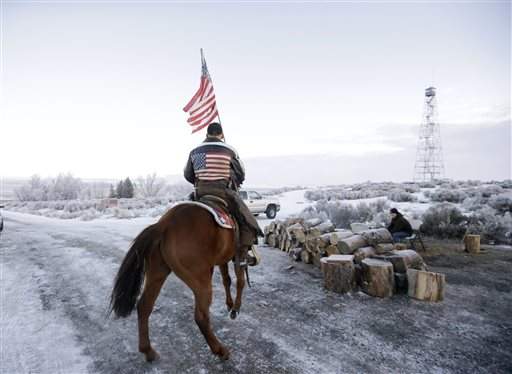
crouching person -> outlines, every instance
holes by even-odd
[[[412,228],[410,224],[396,208],[392,208],[390,211],[391,219],[391,224],[387,227],[388,231],[392,234],[393,240],[396,243],[407,237],[411,236],[413,232]]]

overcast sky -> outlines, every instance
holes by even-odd
[[[190,149],[201,141],[204,134],[191,135],[182,109],[198,87],[200,75],[199,48],[203,46],[217,95],[217,101],[228,142],[237,148],[247,167],[247,183],[255,185],[329,184],[370,180],[412,180],[418,131],[423,111],[424,89],[433,83],[438,89],[439,111],[447,177],[458,179],[503,179],[511,177],[511,2],[447,3],[239,3],[105,2],[46,2],[2,1],[2,54],[1,148],[0,176],[54,175],[66,171],[83,178],[119,178],[156,172],[161,175],[181,174]]]

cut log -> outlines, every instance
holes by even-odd
[[[407,270],[408,290],[408,295],[416,299],[426,301],[441,301],[444,299],[445,275],[440,273],[436,273],[412,269]]]
[[[332,244],[332,233],[326,233],[319,236],[320,243],[321,241],[321,246],[326,247]]]
[[[339,240],[344,239],[350,237],[354,235],[352,232],[352,231],[344,229],[336,229],[332,234],[331,232],[332,243],[330,244],[336,244]]]
[[[465,247],[465,251],[472,254],[475,254],[480,252],[480,235],[465,235],[464,240]]]
[[[367,242],[366,241],[362,236],[358,235],[354,235],[352,236],[338,241],[337,245],[340,252],[340,253],[345,254],[350,254],[354,253],[357,249],[368,246]]]
[[[367,258],[361,262],[362,270],[362,291],[370,295],[383,298],[392,296],[394,288],[394,273],[392,263],[376,259]]]
[[[332,223],[330,220],[320,223],[322,224],[317,225],[309,230],[309,232],[317,236],[319,236],[325,233],[332,232],[334,231],[335,227]]]
[[[300,243],[304,243],[306,238],[306,237],[303,226],[301,224],[297,223],[287,228],[289,235]]]
[[[308,251],[312,253],[316,253],[319,252],[318,238],[307,238],[305,243],[305,247]]]
[[[358,234],[367,230],[369,230],[369,226],[367,224],[363,223],[352,223],[351,222],[350,227],[353,233]]]
[[[311,228],[322,223],[323,221],[319,218],[313,218],[308,220],[307,219],[304,223],[304,226],[307,228]]]
[[[288,237],[285,239],[285,243],[284,248],[285,252],[289,252],[292,247],[292,241],[290,237]]]
[[[404,250],[408,248],[407,245],[408,244],[402,243],[395,243],[394,246],[394,250]]]
[[[383,228],[379,229],[376,229],[366,230],[359,233],[367,242],[369,245],[374,246],[378,244],[387,243],[392,243],[393,241],[391,234],[387,229]]]
[[[275,248],[276,246],[276,238],[275,234],[269,234],[268,237],[267,242],[268,240],[268,245]]]
[[[353,255],[334,255],[332,256],[321,258],[321,268],[324,279],[324,287],[329,290],[339,293],[345,293],[353,289],[355,285],[355,272],[353,260]]]
[[[332,245],[332,244],[323,249],[323,252],[328,256],[336,255],[339,254],[338,248],[336,245]]]
[[[379,244],[375,244],[374,247],[377,254],[383,254],[392,252],[394,249],[394,244],[390,243],[381,243]]]
[[[286,236],[285,235],[281,235],[280,238],[279,249],[281,249],[281,251],[284,251],[285,249],[286,240]]]
[[[394,250],[388,254],[384,255],[376,255],[371,257],[393,263],[394,272],[399,273],[406,273],[407,269],[426,270],[428,269],[423,259],[416,251],[412,250]]]
[[[313,254],[313,265],[319,268],[321,267],[321,259],[325,257],[321,252],[318,252]]]
[[[306,263],[307,264],[312,264],[313,262],[313,255],[307,250],[305,249],[300,253],[302,262]]]
[[[375,248],[368,246],[367,247],[363,247],[358,249],[354,252],[354,259],[355,263],[359,264],[361,263],[363,259],[367,258],[376,254]]]

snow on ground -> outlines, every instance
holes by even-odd
[[[445,301],[439,304],[421,303],[399,295],[382,301],[358,292],[343,296],[324,291],[320,271],[313,266],[292,262],[282,251],[261,247],[262,264],[250,271],[253,287],[245,290],[242,313],[236,321],[229,320],[225,309],[223,289],[218,271],[214,275],[214,300],[211,308],[213,325],[218,337],[232,350],[229,362],[221,362],[210,353],[193,320],[193,299],[190,290],[174,276],[169,277],[158,300],[150,324],[151,339],[163,358],[157,363],[147,365],[137,351],[136,315],[118,321],[105,317],[114,276],[131,241],[140,230],[157,219],[150,217],[132,219],[62,220],[5,211],[5,228],[0,238],[1,337],[0,370],[1,374],[36,373],[48,374],[59,373],[293,373],[316,374],[323,373],[462,372],[506,373],[512,371],[512,357],[508,348],[512,342],[512,324],[502,316],[509,314],[512,303],[509,276],[506,270],[511,258],[504,255],[494,262],[482,258],[475,262],[462,256],[455,265],[447,267],[441,255],[431,270],[446,272],[448,281]],[[280,196],[282,209],[277,218],[282,219],[312,204],[303,200],[304,191],[291,191]],[[500,276],[491,277],[485,272],[498,267]],[[270,221],[262,217],[257,220],[263,226]]]

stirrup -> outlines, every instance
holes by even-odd
[[[252,245],[249,250],[247,254],[247,262],[249,266],[254,266],[259,265],[259,264],[261,261],[261,257],[257,251],[256,250],[256,246],[254,245]]]

